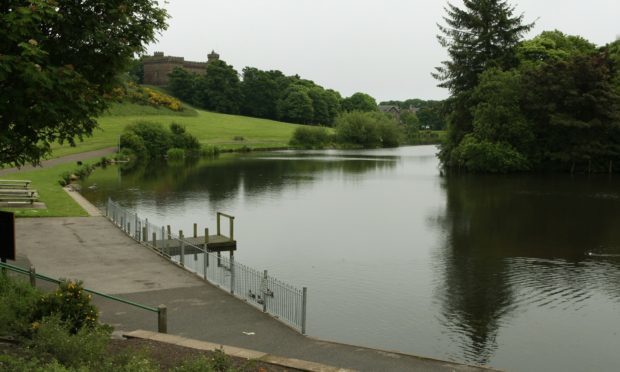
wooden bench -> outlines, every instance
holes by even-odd
[[[38,200],[38,194],[36,190],[28,189],[0,189],[0,202],[9,203],[25,203],[29,202],[31,204]]]
[[[0,189],[28,189],[32,181],[28,180],[0,180]]]

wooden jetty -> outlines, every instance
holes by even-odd
[[[234,216],[228,215],[217,211],[217,233],[210,236],[208,227],[204,229],[204,235],[200,236],[198,234],[197,224],[194,222],[193,236],[189,237],[185,236],[180,229],[178,233],[178,238],[173,238],[170,227],[168,224],[163,239],[157,239],[155,232],[152,232],[152,239],[150,242],[153,246],[169,256],[175,256],[183,254],[196,254],[201,253],[205,250],[210,253],[217,252],[219,258],[222,252],[228,252],[232,259],[237,248],[237,243],[234,239]],[[221,230],[221,217],[225,217],[229,219],[229,235],[225,236]],[[143,237],[147,236],[146,226],[143,232]]]
[[[231,256],[237,248],[237,242],[226,236],[220,235],[209,235],[207,240],[205,242],[205,236],[189,237],[183,236],[183,249],[185,254],[195,253],[199,253],[206,248],[207,252],[230,252]],[[166,253],[172,256],[181,254],[181,241],[178,239],[166,239],[162,240],[157,240],[156,243],[158,248],[163,248]],[[201,249],[193,248],[197,247]]]

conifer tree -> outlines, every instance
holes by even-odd
[[[525,24],[523,15],[514,15],[514,7],[504,0],[464,0],[464,9],[449,3],[445,9],[447,14],[444,18],[446,25],[438,25],[440,33],[437,37],[441,45],[446,48],[450,59],[443,62],[432,75],[440,81],[439,86],[450,89],[451,95],[446,104],[448,127],[448,135],[439,155],[440,159],[444,165],[451,165],[452,153],[467,133],[473,131],[471,109],[476,104],[471,101],[471,93],[478,83],[480,74],[492,67],[504,70],[514,67],[517,63],[515,55],[515,47],[525,33],[533,27],[533,23]]]
[[[447,48],[450,60],[442,62],[442,66],[436,68],[437,72],[432,75],[441,82],[438,86],[448,88],[455,95],[474,88],[477,84],[479,74],[490,67],[498,67],[504,69],[514,67],[516,60],[514,56],[514,48],[520,40],[523,35],[533,27],[533,23],[524,24],[524,15],[514,16],[514,7],[502,0],[464,0],[465,10],[449,3],[445,9],[448,15],[444,17],[446,25],[438,25],[440,33],[437,37],[441,45]]]

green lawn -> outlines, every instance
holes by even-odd
[[[100,129],[96,129],[92,137],[86,138],[75,147],[54,145],[52,157],[60,157],[66,155],[116,146],[118,142],[119,137],[126,125],[139,120],[145,120],[162,123],[166,126],[173,122],[186,126],[188,132],[196,136],[202,144],[216,145],[222,149],[233,149],[245,146],[252,148],[286,147],[294,131],[300,125],[269,120],[233,115],[229,115],[188,108],[186,112],[178,113],[165,109],[160,109],[132,104],[115,104],[108,113],[99,118]],[[242,137],[244,140],[235,140],[235,137]]]
[[[61,187],[58,182],[60,176],[63,172],[76,170],[77,166],[74,162],[57,166],[12,174],[0,177],[2,179],[11,179],[32,180],[31,188],[37,190],[40,196],[39,200],[47,205],[47,209],[7,208],[0,208],[0,210],[15,212],[16,217],[62,217],[89,216]]]

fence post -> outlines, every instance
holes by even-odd
[[[165,244],[166,250],[169,246],[169,242],[172,238],[171,234],[171,230],[170,225],[168,225],[166,226],[167,230],[167,233],[166,238],[167,236],[166,242],[166,246]]]
[[[149,228],[148,218],[146,218],[144,223],[145,235],[144,240],[148,240],[149,232]]]
[[[264,273],[261,285],[261,290],[263,298],[263,312],[267,312],[267,292],[268,288],[267,284],[268,276],[268,270],[264,270]]]
[[[302,302],[301,327],[301,331],[302,335],[306,335],[306,329],[307,301],[307,287],[303,287],[302,296]]]
[[[154,249],[157,249],[157,243],[156,236],[156,232],[153,232],[152,235],[152,245]]]
[[[148,242],[148,236],[147,227],[145,226],[144,228],[143,226],[142,237],[141,241]]]
[[[36,287],[36,270],[34,266],[30,266],[29,275],[30,280],[30,284],[32,287]]]
[[[162,225],[161,230],[162,243],[160,248],[160,252],[163,252],[164,249],[164,245],[168,243],[164,243],[166,240],[167,239],[165,233],[165,229]],[[155,233],[156,232],[152,233],[155,234]]]
[[[184,249],[183,232],[182,230],[179,230],[180,251],[181,256],[180,257],[180,262],[181,266],[184,266]]]
[[[167,310],[166,306],[162,304],[158,306],[158,332],[161,333],[167,333]]]
[[[229,266],[230,264],[230,271],[231,275],[230,280],[230,293],[233,294],[234,294],[235,279],[235,267],[234,256],[231,251]]]
[[[134,232],[134,238],[138,238],[139,232],[140,232],[139,227],[139,219],[137,214],[135,215]]]

